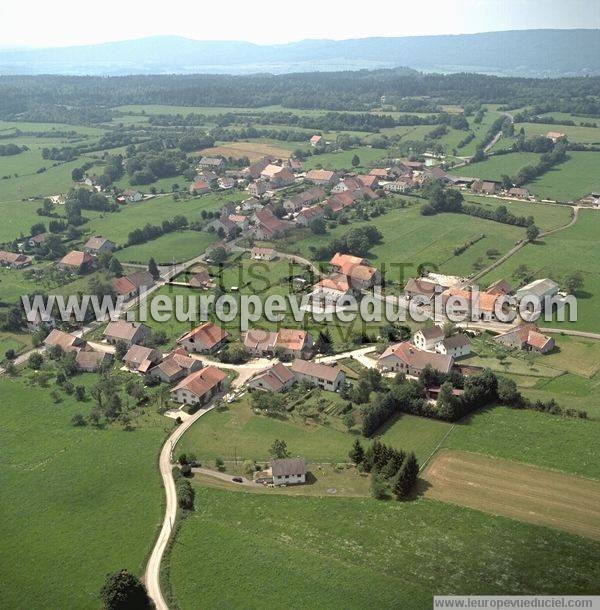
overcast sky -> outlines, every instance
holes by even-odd
[[[420,0],[379,0],[371,4],[352,0],[302,0],[298,2],[253,2],[249,0],[227,0],[220,2],[205,0],[172,0],[165,2],[130,0],[105,0],[92,4],[74,0],[0,0],[0,47],[26,46],[33,47],[76,45],[137,38],[155,35],[178,35],[201,40],[241,40],[264,44],[295,41],[308,38],[327,38],[338,39],[377,36],[397,36],[431,34],[453,34],[516,29],[545,28],[600,28],[600,0]]]

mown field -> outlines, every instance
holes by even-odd
[[[549,131],[564,133],[571,143],[592,144],[600,144],[600,128],[588,127],[583,127],[579,125],[574,126],[557,124],[527,123],[515,123],[515,130],[517,133],[522,127],[527,137],[531,137],[541,135],[545,136]],[[574,117],[575,122],[585,121],[585,119]]]
[[[513,177],[517,175],[520,169],[528,165],[535,165],[539,160],[540,155],[535,153],[520,152],[493,156],[481,162],[450,170],[449,173],[459,176],[466,176],[496,181],[500,181],[503,175],[507,175]]]
[[[80,403],[65,394],[61,403],[53,404],[48,389],[35,386],[26,379],[0,379],[0,439],[3,457],[0,466],[2,485],[2,518],[0,526],[5,560],[0,564],[0,572],[3,584],[0,594],[0,605],[4,608],[99,608],[98,594],[107,572],[125,567],[140,575],[162,516],[163,494],[155,458],[170,422],[151,412],[134,420],[135,430],[126,433],[120,426],[103,429],[73,427],[69,421],[75,412],[89,413],[93,401]],[[84,375],[75,377],[75,383],[91,387],[95,377]]]
[[[288,159],[291,154],[291,150],[278,146],[262,144],[257,142],[227,142],[210,148],[204,149],[202,153],[209,156],[222,156],[226,158],[232,157],[237,158],[248,157],[251,163],[266,156],[284,159]]]
[[[378,502],[372,499],[292,497],[230,492],[203,487],[196,496],[197,511],[183,521],[168,564],[174,598],[181,609],[196,608],[200,598],[209,607],[239,607],[338,608],[342,598],[346,608],[362,608],[375,605],[381,608],[430,608],[433,594],[506,594],[592,593],[596,586],[600,544],[557,531],[518,522],[443,503],[420,499],[410,502]],[[206,548],[210,548],[210,560],[206,560]]]
[[[307,157],[302,163],[305,169],[312,169],[316,167],[320,167],[333,170],[352,170],[352,158],[356,155],[359,157],[360,165],[366,168],[370,166],[380,159],[387,157],[389,153],[384,149],[368,147],[359,147],[354,149],[336,152],[318,154]]]
[[[600,332],[600,273],[596,262],[600,253],[600,246],[598,242],[598,236],[600,229],[600,214],[593,210],[580,210],[578,220],[575,225],[527,245],[508,260],[482,278],[482,283],[488,283],[504,277],[511,282],[515,271],[519,266],[525,265],[529,273],[536,278],[549,277],[559,282],[568,274],[581,272],[584,279],[584,288],[577,295],[577,322],[542,322],[540,326],[573,328],[595,332]]]

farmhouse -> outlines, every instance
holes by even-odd
[[[284,459],[275,459],[271,461],[271,469],[273,480],[273,484],[278,485],[282,485],[301,484],[306,482],[306,468],[304,459],[300,458],[286,458]]]
[[[444,339],[444,331],[440,326],[434,325],[435,326],[420,329],[414,334],[413,339],[414,345],[423,350],[434,350],[437,344]]]
[[[254,376],[247,384],[249,388],[265,391],[277,392],[281,392],[290,388],[296,381],[295,375],[291,372],[290,368],[281,363],[277,363],[267,370]]]
[[[31,264],[32,260],[31,257],[21,254],[0,250],[0,266],[9,267],[15,269],[23,268]]]
[[[526,199],[530,197],[530,194],[528,190],[524,188],[520,187],[513,187],[508,190],[508,194],[509,196],[521,199]]]
[[[337,364],[330,365],[318,363],[306,360],[295,359],[290,370],[301,380],[305,380],[312,384],[329,391],[337,391],[345,382],[346,377],[344,373]]]
[[[380,179],[386,180],[388,177],[388,170],[383,168],[373,168],[369,173],[369,175],[375,176]]]
[[[140,344],[150,337],[151,333],[151,329],[142,323],[130,322],[123,320],[117,320],[109,323],[104,331],[104,337],[109,343],[114,344],[121,342],[130,347],[134,344]]]
[[[492,321],[497,319],[495,311],[497,301],[501,297],[496,294],[485,292],[474,293],[469,289],[465,289],[457,287],[452,287],[445,290],[441,293],[442,304],[449,316],[469,316],[486,321]]]
[[[122,296],[127,300],[139,294],[142,289],[146,290],[152,287],[155,282],[153,276],[147,271],[137,271],[123,277],[113,279],[111,283],[114,291],[117,295]]]
[[[258,239],[263,240],[272,239],[283,235],[292,227],[291,223],[282,220],[275,216],[269,208],[255,211],[254,218],[256,224],[255,229],[255,234]]]
[[[229,190],[235,187],[236,183],[234,179],[226,176],[227,177],[222,177],[218,178],[218,187],[224,190]]]
[[[500,279],[493,283],[487,288],[485,292],[489,294],[501,296],[502,295],[508,295],[512,293],[512,289],[509,283],[505,279]]]
[[[222,347],[229,337],[229,333],[211,322],[206,322],[187,332],[180,336],[177,340],[177,344],[182,346],[188,352],[213,353]]]
[[[132,345],[124,356],[123,361],[129,370],[134,371],[138,371],[145,374],[149,371],[149,369],[160,361],[162,357],[158,351],[141,345]]]
[[[190,194],[195,195],[201,195],[210,192],[211,189],[209,184],[202,180],[197,180],[191,183],[188,190]]]
[[[400,193],[404,193],[409,191],[415,187],[415,183],[410,179],[404,179],[402,180],[397,180],[390,182],[388,182],[382,185],[383,190],[387,192]]]
[[[357,179],[361,184],[363,186],[372,189],[377,188],[378,184],[378,176],[370,174],[368,175],[357,175]]]
[[[307,206],[321,201],[325,196],[325,192],[322,188],[314,187],[291,197],[291,198],[284,200],[283,206],[289,214],[290,213],[296,212]]]
[[[314,184],[323,186],[328,185],[332,185],[337,178],[336,172],[330,170],[320,169],[313,169],[308,171],[305,175],[305,181]]]
[[[288,186],[294,183],[294,176],[289,168],[273,164],[269,164],[261,171],[261,178],[269,182],[270,186],[273,188],[279,188]]]
[[[553,338],[540,333],[538,328],[535,324],[529,323],[524,323],[512,329],[495,337],[494,340],[508,347],[530,351],[535,351],[544,354],[550,352],[555,346],[555,342]]]
[[[516,292],[516,298],[519,303],[526,297],[530,297],[539,300],[543,311],[544,307],[544,300],[547,298],[551,298],[557,295],[559,290],[559,285],[551,279],[545,278],[543,279],[538,279],[520,288]]]
[[[57,329],[53,329],[44,340],[44,345],[48,348],[56,346],[60,347],[65,352],[69,352],[73,351],[77,352],[85,348],[87,344],[83,339]]]
[[[346,296],[353,294],[352,290],[345,275],[337,274],[331,274],[331,275],[321,280],[313,286],[312,296],[315,301],[322,301],[329,299],[336,302]]]
[[[184,348],[178,348],[171,352],[159,363],[150,370],[150,376],[167,383],[172,383],[177,381],[202,368],[203,364],[199,359],[188,356]]]
[[[422,350],[406,341],[389,346],[378,359],[378,366],[386,371],[395,371],[402,372],[409,375],[416,376],[428,365],[442,373],[449,373],[453,364],[453,357],[446,355]]]
[[[91,271],[94,265],[94,260],[92,256],[86,252],[76,251],[75,250],[70,252],[66,255],[57,263],[57,267],[62,270],[74,273],[85,273]]]
[[[226,375],[216,367],[208,366],[190,374],[171,390],[171,397],[177,402],[185,404],[205,404],[216,394],[222,390]]]
[[[132,189],[126,189],[122,194],[125,201],[129,203],[138,202],[142,200],[143,194],[139,191]]]
[[[547,132],[546,137],[547,138],[551,140],[555,143],[559,140],[566,137],[566,134],[561,132],[560,132],[551,131]]]
[[[471,343],[469,337],[463,333],[459,333],[443,339],[435,345],[435,349],[438,353],[451,356],[455,359],[470,354],[470,345]]]
[[[322,136],[320,135],[315,134],[309,140],[311,147],[319,149],[319,148],[323,148],[325,144],[325,142]]]
[[[77,353],[75,357],[75,364],[78,371],[83,372],[95,372],[102,367],[102,365],[110,359],[110,355],[108,353],[101,351],[84,351],[82,350]]]
[[[344,191],[331,196],[325,201],[324,205],[330,209],[332,213],[337,213],[344,209],[353,205],[355,201],[354,195],[349,191]]]
[[[244,174],[251,178],[255,180],[259,178],[262,172],[272,161],[267,157],[265,157],[251,164],[244,170]]]
[[[224,167],[225,163],[224,159],[217,157],[207,157],[203,156],[200,160],[198,166],[203,169],[210,169],[218,172]]]
[[[482,194],[488,195],[492,195],[496,193],[497,189],[497,183],[495,182],[489,181],[475,180],[471,187],[472,192]]]
[[[441,291],[441,286],[435,281],[425,278],[410,278],[407,282],[404,288],[405,297],[409,300],[417,296],[425,297],[428,299],[432,299],[436,293],[436,287],[440,293]]]
[[[243,231],[247,230],[249,226],[249,221],[248,217],[240,214],[236,214],[232,213],[227,217],[230,222],[234,223],[234,225]]]
[[[45,242],[48,237],[49,237],[50,233],[39,233],[32,236],[26,240],[26,243],[29,248],[35,248],[39,246]]]
[[[305,227],[310,226],[313,221],[324,217],[324,208],[319,205],[315,205],[315,206],[303,208],[298,214],[295,219],[296,223],[301,226]]]
[[[267,182],[263,180],[255,180],[248,185],[247,190],[251,195],[255,197],[259,197],[266,193],[268,186]]]
[[[214,283],[211,278],[209,274],[205,269],[201,271],[196,273],[188,279],[188,284],[190,287],[197,288],[205,290],[214,287]]]
[[[96,256],[101,254],[105,252],[110,252],[116,248],[116,244],[109,240],[100,236],[92,236],[88,240],[84,245],[83,250],[89,254]]]
[[[270,248],[257,247],[253,247],[251,250],[251,258],[257,260],[262,260],[271,261],[276,258],[276,253],[274,249]]]
[[[245,333],[243,337],[243,342],[247,351],[254,355],[278,355],[297,358],[309,358],[313,345],[312,335],[308,332],[303,330],[289,329],[282,328],[277,331],[266,331],[259,329],[250,330]]]
[[[367,289],[379,283],[381,278],[380,272],[374,267],[366,265],[363,258],[353,256],[345,254],[336,253],[329,262],[339,274],[346,276],[349,284],[354,290],[362,290]]]

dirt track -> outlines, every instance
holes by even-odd
[[[600,482],[510,461],[461,451],[442,451],[431,462],[422,477],[429,484],[424,492],[425,497],[461,505],[490,513],[563,530],[600,541]]]

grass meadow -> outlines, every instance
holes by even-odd
[[[457,168],[448,172],[458,176],[467,176],[489,180],[500,181],[503,175],[516,176],[520,169],[528,165],[534,165],[539,161],[540,155],[536,153],[520,152],[500,155],[490,157],[484,161]]]

